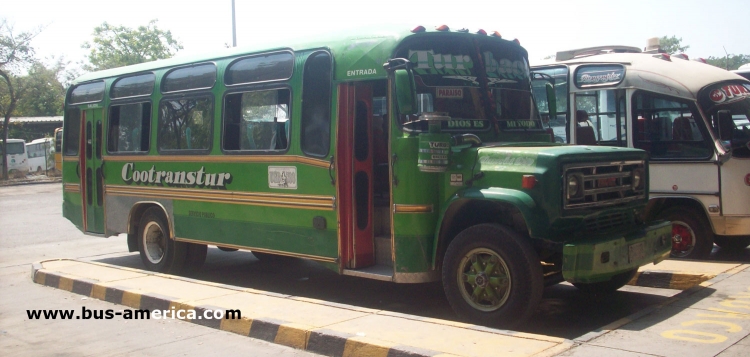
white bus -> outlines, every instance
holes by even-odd
[[[54,156],[54,145],[51,138],[44,138],[40,139],[36,139],[31,142],[26,144],[28,160],[29,171],[39,173],[54,169],[55,165]]]
[[[548,113],[545,86],[550,83],[554,85],[557,114],[547,120],[554,134],[567,144],[632,147],[650,152],[650,200],[647,217],[673,221],[673,257],[699,259],[709,256],[714,243],[726,249],[742,249],[750,244],[750,128],[747,124],[750,116],[750,81],[729,71],[687,59],[685,55],[671,56],[661,53],[643,53],[638,47],[610,46],[560,52],[552,62],[531,66],[535,76],[533,86],[541,113]]]
[[[0,155],[6,155],[6,159],[8,164],[8,171],[9,175],[25,175],[28,171],[28,161],[25,143],[25,141],[21,139],[8,139],[7,146],[7,154],[2,151],[2,140],[0,140]],[[0,160],[0,171],[2,168],[2,160]]]

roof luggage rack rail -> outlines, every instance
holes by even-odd
[[[622,46],[612,45],[610,46],[601,46],[578,49],[557,52],[555,60],[558,61],[563,61],[573,59],[579,57],[589,56],[601,54],[614,53],[640,53],[642,52],[640,48],[629,46]]]

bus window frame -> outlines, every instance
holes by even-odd
[[[222,111],[221,112],[220,149],[223,154],[232,155],[282,155],[286,154],[290,151],[293,142],[292,137],[294,123],[293,118],[294,94],[292,86],[287,83],[258,82],[261,84],[243,84],[239,86],[234,85],[223,93],[221,100]],[[227,111],[226,100],[229,95],[235,95],[241,93],[258,92],[260,91],[285,90],[289,91],[289,106],[287,110],[289,114],[288,117],[289,124],[287,145],[284,150],[265,150],[261,149],[255,150],[229,150],[225,149],[226,120]]]
[[[337,143],[330,143],[335,139],[336,135],[335,131],[338,124],[337,122],[338,118],[334,118],[334,113],[337,113],[335,106],[339,98],[334,98],[336,85],[335,72],[335,59],[332,51],[328,48],[311,49],[304,54],[304,61],[300,64],[302,67],[300,91],[300,97],[301,101],[300,110],[300,123],[299,138],[300,150],[304,156],[321,159],[334,155]],[[304,116],[305,112],[305,70],[310,58],[319,53],[325,53],[329,58],[329,78],[327,118],[328,130],[328,145],[326,153],[322,155],[308,152],[303,142],[305,126],[305,120]]]
[[[154,110],[153,101],[149,95],[149,97],[143,96],[137,96],[135,97],[119,98],[115,100],[110,100],[110,102],[106,112],[107,116],[105,120],[106,122],[106,129],[104,135],[103,135],[106,141],[106,151],[107,155],[119,156],[148,155],[152,150],[152,139],[153,135],[152,132],[154,121],[153,122],[154,114],[153,116]],[[146,151],[113,152],[109,150],[109,146],[112,114],[111,113],[112,107],[117,106],[121,106],[131,104],[138,104],[140,103],[148,103],[151,105],[148,129],[148,147]]]
[[[182,66],[170,68],[159,77],[159,92],[164,96],[171,96],[177,94],[183,94],[196,91],[209,91],[216,87],[219,77],[219,66],[216,61],[207,61],[209,62],[194,63]],[[209,64],[213,65],[214,71],[214,79],[212,85],[208,87],[197,87],[191,88],[172,91],[166,91],[165,88],[169,74],[182,69],[201,66]]]
[[[632,123],[631,138],[632,136],[632,147],[646,151],[649,155],[649,160],[653,162],[708,162],[713,160],[716,154],[717,150],[712,133],[710,132],[702,110],[696,100],[649,91],[642,89],[635,89],[631,95],[630,118],[626,119]],[[679,102],[687,105],[691,113],[699,131],[702,136],[702,141],[708,151],[706,156],[702,157],[666,157],[660,156],[654,157],[652,149],[646,150],[636,146],[637,142],[644,142],[646,141],[637,139],[638,127],[637,121],[640,112],[637,108],[637,102],[636,97],[643,93],[649,95],[654,98]],[[664,142],[680,142],[672,139]],[[664,108],[660,111],[669,111],[669,108]]]
[[[118,101],[127,100],[135,98],[139,98],[150,97],[154,94],[156,86],[158,76],[152,70],[147,72],[143,72],[137,73],[130,75],[122,76],[114,79],[108,91],[107,96],[110,101]],[[146,75],[151,74],[153,77],[151,92],[147,94],[140,94],[131,96],[123,97],[114,97],[113,94],[114,91],[117,86],[117,83],[124,79]]]
[[[296,61],[295,52],[291,49],[286,49],[277,51],[258,53],[240,57],[234,59],[225,66],[223,67],[222,80],[226,89],[232,88],[232,89],[244,86],[288,81],[295,75]],[[230,68],[235,64],[241,61],[257,57],[260,57],[270,55],[279,54],[282,53],[289,53],[292,57],[292,71],[288,78],[281,78],[269,80],[245,82],[239,83],[229,84],[227,80]]]
[[[155,122],[156,130],[152,135],[156,135],[156,152],[160,155],[166,156],[179,155],[210,155],[213,150],[213,145],[215,132],[214,128],[215,124],[216,99],[214,94],[209,90],[204,89],[185,94],[185,91],[170,93],[170,95],[165,95],[161,97],[156,108],[157,118]],[[211,124],[207,126],[212,130],[209,136],[209,140],[205,149],[162,149],[160,146],[159,127],[160,129],[161,111],[160,109],[163,102],[175,100],[197,99],[200,98],[209,98],[211,102]]]

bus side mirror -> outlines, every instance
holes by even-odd
[[[416,107],[417,109],[415,91],[416,87],[413,74],[412,72],[405,69],[398,69],[394,71],[394,75],[396,98],[400,113],[404,115],[411,115],[416,113]]]
[[[550,83],[546,83],[545,86],[546,93],[550,120],[551,120],[556,117],[556,94],[554,88],[554,86]]]
[[[718,130],[719,138],[723,141],[730,141],[731,143],[734,126],[732,119],[731,112],[728,110],[720,110],[717,112],[718,124]]]

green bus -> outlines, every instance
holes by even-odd
[[[643,210],[648,199],[647,158],[643,151],[629,148],[557,145],[543,126],[532,94],[527,52],[515,41],[504,40],[497,32],[418,28],[390,28],[330,35],[285,46],[228,49],[223,53],[157,61],[87,74],[77,79],[67,92],[63,136],[63,215],[87,234],[105,237],[127,232],[129,251],[138,251],[147,269],[167,273],[185,273],[199,268],[205,260],[207,245],[252,251],[260,260],[280,255],[314,260],[341,274],[401,283],[442,281],[449,302],[460,317],[478,323],[511,326],[533,313],[546,285],[569,281],[586,291],[614,291],[629,281],[641,265],[660,262],[670,254],[670,224],[643,222]]]

